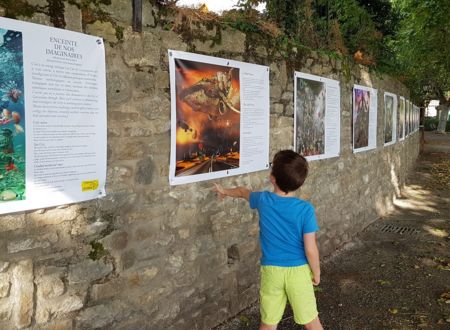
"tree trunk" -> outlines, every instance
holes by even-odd
[[[438,106],[439,112],[439,123],[437,128],[437,132],[440,133],[445,133],[446,128],[446,124],[449,112],[449,106],[448,102],[443,102]]]

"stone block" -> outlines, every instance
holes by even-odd
[[[1,261],[0,262],[0,273],[5,272],[8,268],[10,263],[9,262]]]
[[[119,250],[123,250],[127,247],[128,243],[128,233],[124,231],[121,231],[117,230],[119,231],[114,231],[109,235],[105,237],[100,241],[105,245],[105,249],[115,251]]]
[[[24,228],[26,224],[25,218],[25,214],[17,214],[13,215],[2,215],[0,219],[0,232],[4,232],[11,231]]]
[[[101,260],[97,261],[87,260],[86,261],[70,266],[69,271],[68,279],[70,284],[84,283],[88,283],[97,280],[106,276],[113,270],[113,266],[109,262],[105,262]]]
[[[106,304],[98,305],[84,309],[76,318],[76,322],[75,329],[89,329],[108,328],[112,328],[110,325],[115,321],[128,318],[130,314],[130,308],[122,303],[116,301],[112,301],[111,303]]]
[[[65,2],[64,5],[64,17],[66,24],[65,29],[78,32],[82,32],[82,23],[81,25],[82,20],[81,11],[77,6],[69,4],[70,3]]]
[[[122,291],[125,280],[121,278],[117,278],[105,283],[99,284],[95,284],[92,286],[91,293],[91,299],[95,301],[104,300],[110,299],[116,296],[120,295],[121,291]]]
[[[33,265],[32,260],[28,259],[17,262],[14,266],[12,274],[12,284],[11,293],[14,305],[13,314],[13,319],[14,325],[18,328],[24,328],[30,326],[33,313],[34,305],[33,297],[34,293],[33,272]]]
[[[117,70],[112,69],[107,71],[107,79],[108,83],[107,94],[108,106],[120,105],[132,98],[132,85],[130,81],[130,76],[128,73]]]
[[[0,298],[4,298],[9,296],[10,290],[11,285],[9,277],[9,274],[2,274],[4,273],[0,274]]]
[[[71,319],[67,319],[59,320],[60,319],[49,322],[50,323],[46,324],[40,325],[38,330],[69,330],[73,329],[72,323],[73,323]]]
[[[146,157],[138,162],[136,166],[135,182],[139,184],[146,185],[148,185],[152,183],[152,181],[154,173],[154,164],[151,157]]]
[[[75,219],[79,214],[79,207],[75,206],[71,206],[69,207],[64,207],[47,209],[43,212],[32,212],[26,214],[26,221],[29,225],[36,226],[41,227],[39,226],[55,225],[59,224],[65,221],[70,221]]]
[[[139,66],[142,67],[148,66],[155,67],[159,67],[160,57],[160,42],[158,37],[152,33],[148,32],[136,33],[132,32],[130,28],[125,30],[123,47],[124,53],[124,60],[127,65],[131,67]]]
[[[139,110],[142,115],[146,118],[150,120],[154,120],[160,118],[164,118],[168,121],[170,121],[170,99],[167,95],[159,93],[160,94],[153,94],[149,96],[142,100],[141,104],[139,106]]]
[[[23,251],[41,248],[46,248],[50,246],[50,242],[48,241],[40,241],[30,238],[26,238],[28,239],[23,239],[10,242],[7,245],[7,249],[8,253],[15,253]]]
[[[284,111],[284,105],[280,103],[275,103],[274,105],[273,103],[272,110],[273,108],[273,113],[280,114],[282,114]]]
[[[142,21],[143,27],[151,28],[151,27],[155,26],[155,19],[153,9],[153,5],[149,2],[145,1],[141,4],[143,5],[142,10]]]
[[[60,296],[64,293],[65,288],[64,283],[57,273],[49,276],[44,276],[38,279],[37,292],[39,296],[45,299],[49,299],[54,298]]]
[[[1,321],[7,321],[11,319],[12,311],[13,306],[12,306],[10,301],[7,299],[3,300],[0,300],[0,328],[2,326],[2,322]],[[4,328],[7,329],[6,325]]]
[[[49,16],[43,13],[34,13],[31,17],[25,16],[18,16],[17,18],[18,20],[33,23],[53,27],[53,25],[51,21]]]
[[[112,24],[111,22],[106,22],[96,21],[92,24],[88,24],[85,28],[85,32],[90,35],[101,37],[107,42],[111,42],[114,43],[118,42],[118,40],[116,34],[116,30]]]
[[[84,296],[79,296],[75,294],[67,294],[62,296],[54,298],[49,301],[43,301],[38,299],[36,310],[36,321],[38,324],[47,323],[51,317],[56,317],[72,312],[80,310],[84,306],[83,300]]]
[[[222,34],[222,38],[220,44],[213,45],[213,41],[209,40],[205,42],[199,40],[195,40],[194,44],[196,51],[208,53],[226,52],[237,53],[241,53],[245,51],[245,45],[246,35],[240,31],[234,30],[228,30]]]
[[[115,0],[110,2],[110,4],[104,4],[100,2],[100,8],[107,13],[116,21],[124,23],[127,25],[132,25],[132,5],[129,1],[123,0]]]

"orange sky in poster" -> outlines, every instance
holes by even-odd
[[[239,139],[240,133],[240,114],[228,109],[224,114],[220,114],[216,109],[213,115],[208,116],[209,111],[205,110],[207,108],[219,108],[214,102],[219,102],[219,100],[210,99],[204,102],[210,102],[202,109],[197,111],[180,97],[181,91],[198,83],[203,79],[214,79],[218,72],[228,73],[231,68],[227,67],[177,59],[175,63],[176,72],[177,120],[176,142],[177,146],[197,144],[201,143],[218,148],[217,144],[223,144],[223,140],[234,140]],[[229,97],[230,103],[238,110],[240,110],[240,94],[239,69],[234,69],[231,80],[233,93]]]

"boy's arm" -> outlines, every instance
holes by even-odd
[[[213,184],[216,186],[212,189],[216,192],[217,192],[220,197],[223,198],[226,196],[237,198],[242,198],[247,200],[248,202],[250,194],[250,190],[244,187],[238,187],[227,189],[225,189],[221,186],[217,184]]]
[[[307,233],[303,235],[305,250],[306,255],[308,262],[313,274],[313,280],[312,278],[313,285],[317,286],[320,282],[320,267],[319,252],[316,241],[316,236],[315,231],[311,233]]]

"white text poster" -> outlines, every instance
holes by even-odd
[[[340,90],[339,81],[329,79],[309,74],[299,72],[295,72],[294,86],[295,91],[294,102],[295,107],[294,124],[294,141],[295,151],[303,155],[309,160],[323,159],[339,156],[340,150]]]
[[[169,50],[169,59],[171,90],[171,151],[169,180],[171,185],[189,183],[268,169],[269,165],[269,67],[231,60],[177,51]]]
[[[377,128],[377,90],[366,86],[354,85],[353,92],[353,152],[358,152],[370,150],[376,148]]]
[[[1,128],[0,145],[0,213],[6,213],[53,206],[92,199],[105,195],[106,163],[106,110],[105,57],[103,41],[99,38],[78,33],[4,18],[0,18],[0,73],[1,111],[0,124]]]

